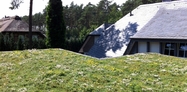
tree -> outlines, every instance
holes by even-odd
[[[42,13],[39,12],[39,13],[34,14],[33,17],[33,26],[37,29],[41,31],[44,31],[44,25],[45,19]]]
[[[30,4],[29,15],[29,49],[33,48],[32,47],[32,12],[33,0],[30,0]],[[13,10],[14,9],[18,9],[18,7],[19,7],[22,2],[23,4],[23,1],[21,0],[12,0],[11,3],[12,6],[10,7],[9,8]]]
[[[12,0],[11,3],[11,7],[8,7],[12,10],[15,9],[19,9],[17,8],[19,7],[22,2],[23,4],[23,1],[21,0]]]
[[[45,17],[44,13],[38,12],[40,13],[37,13],[33,14],[32,19],[32,27],[33,27],[38,30],[42,32],[42,33],[46,33],[44,32],[45,30]],[[22,17],[23,20],[29,24],[29,16],[26,15]]]
[[[30,0],[30,4],[29,15],[29,49],[32,49],[32,12],[33,0]]]
[[[47,39],[46,43],[48,47],[57,48],[64,48],[65,44],[65,31],[66,29],[63,18],[63,12],[62,1],[60,0],[49,0],[48,6],[47,9],[47,15],[46,19],[47,31]]]
[[[98,15],[98,23],[101,23],[101,25],[104,21],[104,23],[108,23],[108,14],[109,14],[111,10],[109,6],[111,5],[112,1],[106,0],[101,0],[97,6],[97,10],[99,14]]]
[[[94,22],[93,20],[96,20],[94,19],[96,10],[96,6],[92,4],[89,2],[84,8],[80,19],[79,20],[79,24],[80,22],[83,26],[84,27],[80,30],[87,28],[85,29],[89,29],[91,26],[92,24],[93,26]]]
[[[122,14],[122,13],[119,8],[119,7],[120,6],[115,3],[114,3],[109,6],[111,10],[108,15],[108,22],[110,23],[114,23],[118,20],[123,17]]]

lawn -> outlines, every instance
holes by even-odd
[[[183,58],[180,58],[158,54],[151,53],[147,54],[141,54],[129,55],[121,57],[116,58],[104,59],[98,59],[86,56],[65,50],[59,49],[46,49],[44,50],[30,50],[20,51],[0,52],[0,92],[70,92],[74,91],[88,92],[125,92],[123,91],[132,92],[138,92],[147,91],[145,92],[160,91],[165,92],[172,91],[187,92],[187,59]]]

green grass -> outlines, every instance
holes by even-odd
[[[157,54],[149,53],[151,54],[141,54],[129,55],[121,57],[108,59],[97,59],[85,56],[68,51],[64,50],[56,49],[48,49],[44,50],[32,50],[18,51],[4,52],[0,52],[0,92],[70,92],[74,91],[89,92],[125,92],[123,91],[132,92],[150,92],[155,91],[168,92],[172,91],[187,92],[187,59],[168,56]]]

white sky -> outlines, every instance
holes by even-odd
[[[19,8],[20,9],[15,10],[11,10],[8,8],[12,5],[10,5],[11,0],[1,0],[0,3],[0,19],[6,15],[7,16],[13,16],[17,15],[20,16],[28,15],[29,13],[29,6],[30,0],[23,0],[24,3],[21,4]],[[44,11],[43,10],[47,4],[47,2],[50,0],[33,0],[33,14],[40,12]],[[63,4],[63,6],[67,5],[71,5],[69,4],[73,1],[74,3],[75,4],[79,4],[77,5],[83,4],[85,5],[89,3],[87,2],[91,2],[93,4],[98,4],[100,0],[66,0],[62,0]],[[113,2],[117,2],[115,3],[122,5],[120,4],[125,3],[126,0],[113,0]]]

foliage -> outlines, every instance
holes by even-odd
[[[3,35],[4,34],[0,33],[0,51],[4,49],[2,48],[6,48],[4,46],[4,40]]]
[[[71,51],[78,52],[78,51],[82,45],[82,40],[73,38],[66,40],[66,44],[65,47],[66,49]]]
[[[11,35],[7,34],[3,35],[4,34],[0,33],[0,51],[4,50],[7,51],[14,50],[15,49],[15,45],[13,44],[15,44],[13,34],[9,34]]]
[[[45,31],[45,16],[47,16],[40,12],[35,14],[32,16],[32,26],[36,29],[44,33]],[[29,17],[25,15],[25,16],[22,17],[22,18],[25,22],[29,23]]]
[[[63,18],[63,9],[61,0],[49,0],[49,4],[47,8],[46,24],[47,26],[47,38],[46,43],[48,47],[57,48],[64,48],[65,42],[65,31],[66,29]]]
[[[25,44],[24,37],[22,36],[18,36],[17,49],[19,50],[23,50],[24,48],[24,42]]]
[[[19,9],[17,8],[19,7],[22,2],[23,4],[23,1],[21,0],[11,0],[11,7],[8,7],[12,10],[15,9]]]
[[[14,38],[13,34],[6,34],[4,35],[0,33],[0,51],[5,51],[20,50],[24,50],[29,48],[29,43],[28,45],[29,41],[28,38],[22,35],[19,35],[17,39]],[[33,40],[33,48],[43,49],[46,48],[45,43],[45,39],[40,39],[33,37],[32,42]]]
[[[187,92],[187,78],[186,80],[187,72],[187,60],[183,58],[180,58],[158,54],[151,53],[130,55],[125,56],[116,58],[104,59],[98,59],[85,56],[68,51],[60,49],[47,49],[45,50],[32,50],[18,51],[4,52],[0,52],[0,91],[3,92],[44,92],[48,91],[53,92],[70,92],[77,91],[83,92],[87,91],[98,92],[123,92],[124,90],[128,92],[176,92]]]
[[[85,39],[88,34],[97,28],[97,26],[95,25],[93,25],[88,29],[84,27],[83,30],[80,31],[79,35],[79,39],[82,41]]]

